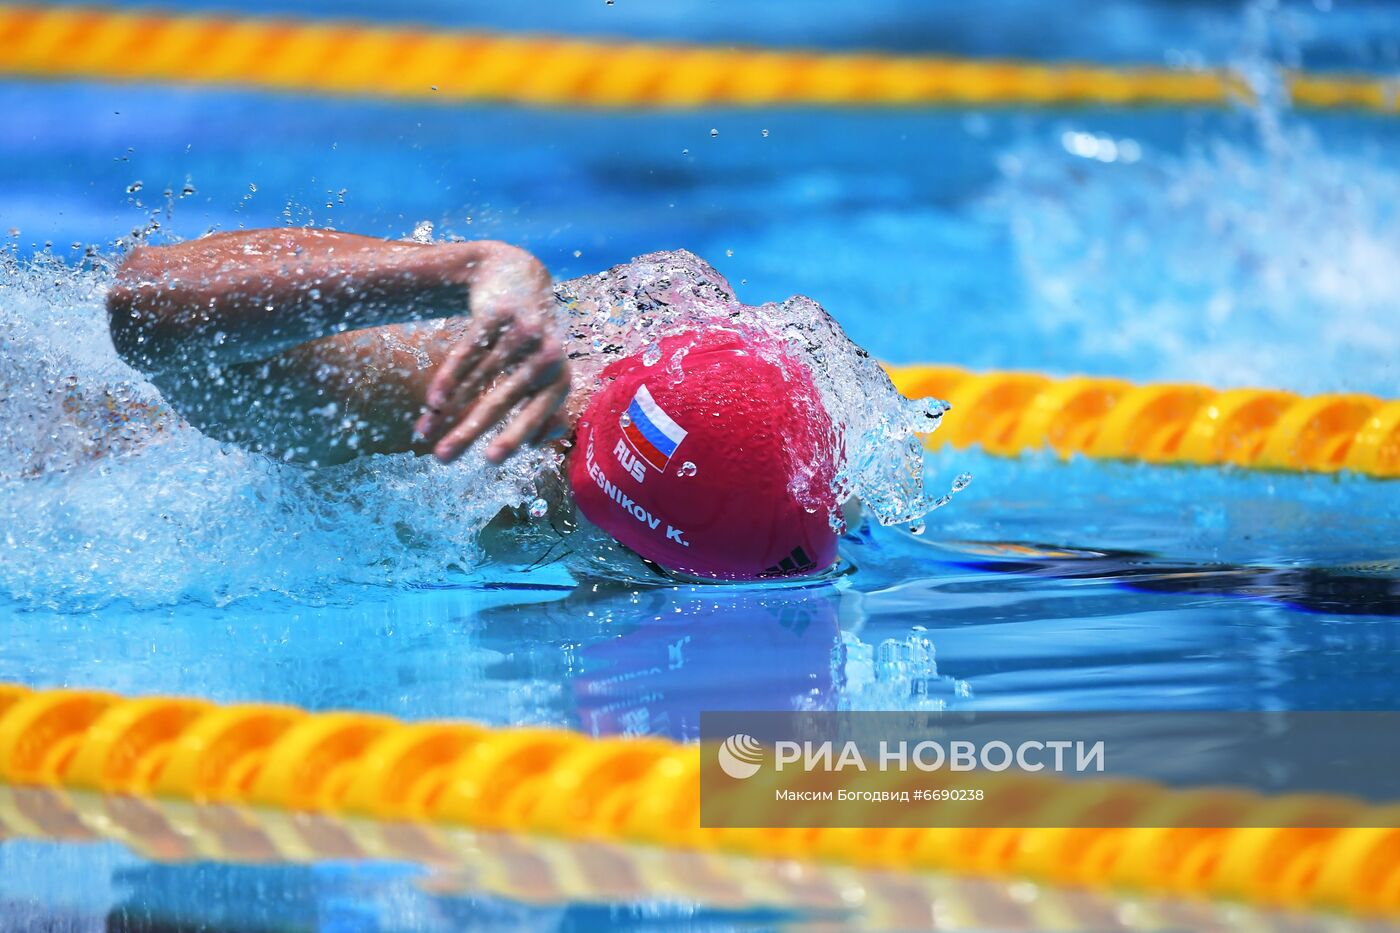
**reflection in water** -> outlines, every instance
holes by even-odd
[[[656,600],[654,619],[614,638],[596,642],[579,651],[580,668],[570,684],[581,729],[592,734],[662,734],[683,740],[699,737],[699,714],[702,709],[828,709],[834,704],[841,663],[838,621],[840,594],[831,591],[781,599],[747,594],[716,594],[701,590],[685,601]]]
[[[657,848],[291,814],[235,807],[143,802],[139,821],[102,819],[119,811],[134,816],[131,800],[32,788],[15,791],[15,803],[26,812],[59,817],[74,803],[98,838],[120,838],[132,848],[93,841],[70,822],[48,834],[31,824],[29,832],[39,838],[0,845],[0,928],[10,930],[238,933],[299,930],[378,931],[659,929],[668,927],[743,929],[923,929],[933,921],[939,929],[1064,930],[1182,929],[1220,931],[1284,922],[1297,931],[1349,929],[1338,917],[1322,920],[1252,911],[1240,905],[1136,896],[1129,905],[1106,892],[997,879],[784,862],[704,851]],[[40,904],[33,899],[41,866],[58,865],[90,882]]]
[[[845,601],[849,616],[853,599],[830,587],[762,590],[696,586],[631,591],[600,582],[581,585],[562,600],[540,604],[502,604],[479,615],[484,642],[518,640],[523,617],[530,617],[530,625],[567,633],[586,622],[591,631],[588,637],[563,639],[559,676],[567,681],[567,693],[573,705],[571,718],[588,734],[660,734],[682,739],[698,737],[698,711],[709,708],[793,709],[830,707],[840,664],[839,622]]]
[[[699,713],[709,710],[942,709],[950,699],[971,694],[967,683],[939,674],[933,643],[919,625],[902,635],[867,644],[858,634],[863,624],[860,593],[846,586],[772,587],[748,588],[697,586],[630,591],[601,583],[584,585],[555,602],[497,606],[480,614],[486,644],[520,639],[522,618],[564,632],[586,618],[602,630],[589,639],[567,644],[558,676],[567,679],[571,722],[588,734],[656,734],[687,741],[699,738]]]
[[[1148,553],[1123,550],[1078,551],[1024,543],[947,542],[948,549],[970,555],[985,554],[998,559],[960,561],[964,566],[979,570],[1055,578],[1068,581],[1093,580],[1116,583],[1128,589],[1145,592],[1221,596],[1273,601],[1312,613],[1400,617],[1400,581],[1394,561],[1353,568],[1240,566],[1168,561]]]

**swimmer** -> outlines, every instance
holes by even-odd
[[[783,351],[722,327],[673,334],[660,342],[661,353],[684,362],[681,380],[635,356],[616,358],[594,379],[573,380],[573,366],[591,348],[567,346],[549,274],[527,251],[496,241],[420,245],[310,228],[219,233],[177,245],[138,248],[125,257],[107,301],[111,339],[121,358],[145,374],[180,415],[206,434],[285,461],[327,466],[369,454],[413,452],[451,462],[485,438],[484,459],[498,465],[526,446],[567,441],[567,474],[575,503],[585,517],[641,556],[671,571],[702,578],[740,580],[806,575],[834,564],[834,431],[808,371]]]

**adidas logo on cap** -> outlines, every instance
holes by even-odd
[[[767,567],[762,573],[763,577],[776,576],[782,576],[806,572],[814,567],[815,561],[810,558],[801,546],[797,546],[788,556],[783,558],[778,564]]]

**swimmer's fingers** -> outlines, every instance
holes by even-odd
[[[435,440],[450,422],[448,402],[456,383],[451,373],[458,368],[469,363],[472,358],[485,351],[465,340],[456,345],[435,373],[424,400],[424,408],[413,428],[417,438],[430,442]]]
[[[552,396],[561,384],[568,388],[567,366],[562,350],[555,348],[536,354],[530,361],[502,379],[469,408],[463,419],[435,445],[433,453],[444,462],[455,460],[483,434],[500,421],[520,402],[535,395]],[[544,417],[548,417],[562,402],[562,395],[555,406],[549,409]],[[505,459],[503,455],[493,461]]]
[[[549,275],[538,260],[521,250],[499,244],[483,244],[484,248],[465,271],[468,285],[470,323],[467,334],[453,349],[435,374],[426,394],[428,415],[441,415],[443,409],[452,408],[452,399],[461,385],[475,374],[486,373],[485,378],[472,378],[478,390],[491,382],[508,364],[493,359],[489,365],[483,365],[494,349],[517,350],[531,335],[538,341],[543,335],[541,325],[551,319],[555,304]],[[427,418],[431,426],[440,427],[440,419]]]
[[[498,342],[504,323],[500,317],[483,315],[473,319],[466,333],[454,346],[437,370],[427,392],[426,402],[430,409],[441,409],[447,405],[451,396],[463,377],[477,367],[483,358],[489,355]]]
[[[539,349],[538,341],[502,340],[485,350],[471,363],[470,367],[445,397],[428,394],[427,408],[415,426],[416,433],[427,442],[435,442],[446,430],[462,409],[472,406],[485,392],[492,383],[523,359]]]
[[[525,444],[538,443],[557,431],[555,415],[564,402],[569,390],[568,379],[552,384],[544,393],[537,395],[525,404],[487,448],[485,456],[489,462],[500,463],[512,456]]]
[[[426,409],[415,426],[415,432],[426,441],[434,442],[452,421],[450,413],[472,403],[491,383],[517,363],[539,353],[546,338],[542,326],[520,320],[508,325],[509,316],[493,315],[487,323],[473,326],[440,366],[426,397]]]
[[[460,386],[454,374],[466,367],[476,367],[482,358],[490,355],[493,349],[465,343],[455,347],[448,359],[441,364],[430,386],[425,399],[425,409],[416,423],[414,429],[416,436],[428,442],[435,442],[452,422],[454,415],[469,399],[460,390]]]
[[[464,406],[483,393],[498,377],[507,372],[514,366],[539,354],[544,339],[538,328],[517,327],[509,333],[503,334],[485,355],[479,358],[475,365],[463,375],[447,401],[449,406]]]

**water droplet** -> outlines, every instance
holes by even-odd
[[[248,187],[250,193],[256,193],[258,189],[257,185],[254,183],[250,183]]]
[[[181,190],[180,197],[187,197],[196,193],[196,189],[192,182],[187,180]]]
[[[953,481],[951,485],[952,491],[957,492],[963,490],[971,483],[973,478],[971,473],[964,472],[959,474]]]
[[[432,238],[434,227],[431,221],[423,220],[416,224],[410,237],[410,241],[422,244],[428,244],[432,242]]]
[[[712,128],[710,132],[711,138],[717,138],[719,134],[718,128]]]
[[[926,530],[926,525],[921,521],[916,521],[909,526],[908,529],[911,534],[916,536],[920,536],[924,534]]]
[[[137,180],[127,186],[127,193],[135,193],[141,191],[144,185],[143,181]]]
[[[431,89],[434,93],[438,91],[438,86],[436,85],[430,85]]]
[[[733,257],[734,253],[733,249],[726,249],[725,251],[726,257]]]
[[[689,150],[690,149],[686,148],[682,150],[682,155],[685,156],[689,156]]]
[[[676,471],[677,477],[691,477],[697,474],[698,469],[696,464],[690,461],[685,461]]]
[[[630,426],[632,422],[628,412],[624,411],[620,416],[619,421],[619,425],[623,428]]]
[[[548,513],[549,507],[545,499],[541,498],[536,498],[530,504],[528,509],[529,515],[533,518],[542,518]]]
[[[653,366],[661,359],[661,349],[658,342],[653,341],[645,347],[642,357],[642,361],[645,366]]]
[[[681,384],[685,380],[684,361],[689,352],[689,346],[682,346],[672,353],[666,369],[670,376],[670,384],[674,386]]]
[[[761,130],[761,134],[763,138],[769,138],[769,130],[765,128]]]
[[[577,249],[573,251],[573,256],[576,258],[580,258],[582,255],[582,251]]]

